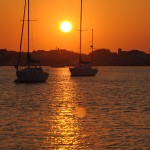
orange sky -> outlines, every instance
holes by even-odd
[[[118,48],[122,48],[124,50],[138,49],[150,53],[150,10],[149,8],[150,4],[150,0],[83,0],[83,29],[86,29],[83,33],[83,53],[89,53],[90,49],[89,47],[91,43],[91,29],[94,28],[94,46],[96,49],[101,48],[107,48],[111,50],[116,52]],[[38,21],[32,23],[33,28],[32,29],[31,48],[36,50],[40,49],[47,50],[56,49],[56,47],[62,49],[72,50],[78,52],[79,50],[79,26],[80,0],[31,0],[31,19],[37,19]],[[19,50],[19,45],[21,29],[21,20],[23,12],[23,8],[24,0],[1,0],[0,11],[0,34],[0,48],[5,48],[9,50]],[[73,30],[68,33],[64,33],[59,30],[59,25],[63,20],[67,20],[72,22],[73,26]]]

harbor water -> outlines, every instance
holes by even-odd
[[[146,150],[150,149],[150,67],[135,67],[99,67],[99,71],[97,75],[93,77],[70,77],[69,67],[61,68],[55,68],[45,67],[49,73],[49,77],[46,83],[22,84],[17,84],[13,82],[16,77],[14,67],[0,67],[0,149],[3,150],[131,150]]]

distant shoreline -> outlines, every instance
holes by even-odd
[[[93,55],[92,53],[86,54],[82,54],[82,60],[85,61],[91,61],[92,54],[93,56],[93,65],[96,66],[150,66],[150,54],[146,54],[145,52],[138,50],[122,51],[122,49],[118,49],[118,53],[111,52],[109,49],[96,49],[98,50],[94,50]],[[48,51],[40,50],[31,52],[31,57],[36,60],[40,60],[39,61],[38,63],[35,63],[35,65],[44,66],[73,66],[78,63],[79,55],[79,53],[63,49],[58,49],[60,50],[52,50]],[[18,52],[14,51],[10,51],[6,49],[0,49],[0,66],[14,66],[17,64],[18,56]],[[21,65],[26,65],[26,57],[27,53],[25,52],[24,51],[21,55]]]

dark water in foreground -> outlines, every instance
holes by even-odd
[[[150,67],[99,67],[100,71],[97,76],[93,77],[77,78],[72,78],[67,68],[49,68],[50,76],[47,83],[37,84],[17,84],[13,83],[15,76],[15,71],[13,67],[1,67],[0,70],[0,149],[3,150],[81,150],[127,150],[134,149],[141,150],[150,149]]]

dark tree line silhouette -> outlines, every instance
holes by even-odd
[[[123,51],[120,49],[118,49],[118,53],[111,52],[109,49],[96,49],[98,50],[94,50],[93,55],[92,53],[86,54],[82,54],[82,60],[85,61],[91,61],[92,54],[93,56],[93,65],[98,66],[150,66],[150,54],[148,54],[142,51],[138,50]],[[74,65],[78,62],[79,57],[79,53],[63,49],[58,49],[60,50],[54,50],[46,51],[42,50],[34,51],[31,53],[31,57],[36,60],[40,60],[34,65],[41,65],[50,66],[60,64],[65,66],[69,66]],[[12,66],[16,65],[18,58],[18,52],[14,51],[10,51],[5,49],[0,49],[0,66]],[[26,63],[26,59],[27,53],[25,52],[24,51],[21,55],[21,65],[25,65]]]

